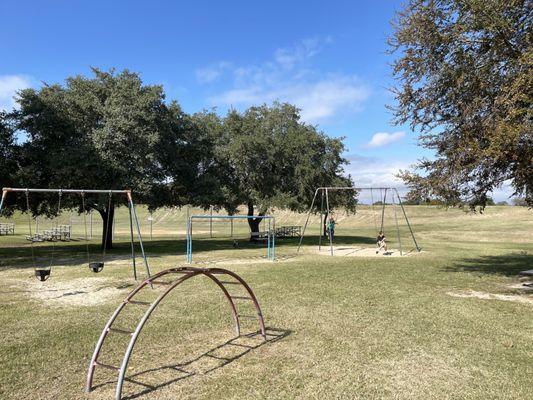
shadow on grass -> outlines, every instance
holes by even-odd
[[[87,264],[87,249],[84,243],[69,243],[41,244],[38,248],[34,248],[35,258],[35,265],[39,267],[58,266],[78,266],[82,264]],[[218,239],[199,239],[194,242],[194,255],[198,256],[202,254],[217,251],[234,251],[236,256],[231,259],[242,258],[242,254],[238,250],[253,250],[257,252],[256,256],[247,258],[260,258],[266,255],[266,244],[246,241],[240,241],[235,249],[232,239]],[[34,269],[30,245],[21,245],[12,247],[0,248],[0,271],[14,269]],[[148,262],[152,259],[170,256],[182,257],[185,263],[186,240],[162,239],[145,242],[144,246]],[[129,242],[116,242],[113,249],[106,251],[105,262],[118,261],[122,262],[131,260],[131,248]],[[91,244],[89,249],[90,261],[96,261],[103,260],[99,244]],[[142,268],[141,251],[137,243],[135,249],[138,268]],[[291,243],[285,238],[283,244],[288,244],[297,243],[293,238]]]
[[[57,265],[73,266],[82,264],[87,262],[87,249],[84,241],[73,241],[69,242],[59,242],[54,245],[50,243],[40,244],[34,248],[37,266],[48,266],[53,255],[52,266]],[[218,251],[235,251],[235,258],[241,258],[238,250],[256,250],[260,256],[266,255],[266,242],[252,242],[240,239],[235,249],[233,239],[226,237],[223,238],[199,238],[193,241],[193,254],[198,255],[209,252]],[[0,271],[11,269],[33,269],[31,250],[29,243],[20,245],[0,248]],[[170,238],[144,241],[144,245],[148,261],[153,258],[158,258],[171,255],[185,258],[186,240]],[[107,251],[106,261],[125,261],[131,258],[131,250],[130,243],[126,241],[115,241],[113,249]],[[367,236],[336,236],[332,243],[336,246],[375,245],[375,239]],[[290,238],[276,239],[276,247],[286,252],[292,249],[295,254],[300,238]],[[89,252],[91,261],[98,261],[102,258],[100,244],[90,243]],[[318,236],[306,236],[302,242],[302,246],[318,246]],[[136,255],[140,258],[141,252],[137,242],[135,246]],[[329,239],[324,237],[321,243],[325,246],[329,245]]]
[[[123,395],[122,399],[135,399],[178,382],[195,376],[209,374],[239,359],[249,353],[263,346],[284,339],[293,332],[289,330],[267,327],[266,330],[266,340],[264,340],[259,331],[237,337],[224,342],[189,360],[149,369],[135,373],[125,378],[125,381],[141,387],[139,391],[134,392],[127,395]],[[158,373],[169,373],[173,376],[169,379],[163,379],[159,382],[149,384],[141,380],[149,378],[154,379],[153,375],[157,376]],[[97,385],[93,389],[115,383],[110,381]]]
[[[521,271],[533,268],[533,254],[528,254],[525,252],[494,256],[485,256],[474,258],[467,258],[452,266],[447,267],[443,270],[446,272],[470,272],[486,274],[491,274],[507,276],[516,276]]]

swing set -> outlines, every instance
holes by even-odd
[[[400,255],[404,255],[400,232],[397,209],[397,205],[400,207],[414,245],[417,252],[421,251],[408,218],[398,190],[392,187],[320,187],[316,189],[299,242],[297,252],[299,252],[304,238],[311,214],[315,211],[315,207],[318,207],[318,198],[320,194],[320,220],[319,243],[319,250],[321,249],[323,236],[322,230],[331,214],[330,196],[332,192],[343,191],[353,191],[355,196],[362,192],[369,192],[370,196],[372,214],[376,233],[376,238],[379,231],[384,232],[385,228],[385,208],[388,200],[392,206]],[[333,239],[331,234],[329,234],[329,243],[330,255],[334,255]],[[378,231],[378,221],[376,217],[375,206],[381,206],[379,224],[380,228]],[[375,202],[374,193],[379,200]]]
[[[133,201],[131,190],[94,190],[72,189],[41,189],[19,188],[3,188],[0,203],[0,213],[7,197],[8,193],[25,193],[25,203],[28,220],[29,238],[31,251],[32,263],[35,273],[35,277],[42,282],[47,281],[50,277],[56,250],[55,240],[51,240],[52,244],[52,249],[49,262],[45,265],[38,265],[36,257],[34,245],[30,201],[30,193],[57,193],[58,199],[56,211],[56,216],[61,213],[62,199],[65,194],[76,194],[80,195],[81,201],[81,209],[83,213],[84,229],[84,240],[86,244],[87,267],[94,273],[98,273],[102,271],[106,262],[106,250],[110,227],[113,223],[110,219],[111,212],[107,212],[106,228],[101,256],[97,262],[91,255],[89,247],[89,239],[87,227],[86,202],[86,194],[108,194],[108,211],[111,207],[113,202],[113,195],[125,195],[128,203],[130,230],[131,255],[134,279],[137,279],[136,256],[134,238],[134,222],[136,229],[137,235],[147,276],[150,277],[150,270],[144,249],[140,228]]]

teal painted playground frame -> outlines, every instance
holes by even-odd
[[[192,215],[187,219],[186,242],[186,259],[188,263],[192,263],[193,255],[193,248],[192,243],[193,239],[192,228],[194,219],[206,219],[210,220],[215,219],[251,219],[260,218],[268,221],[267,246],[267,260],[275,261],[276,257],[275,252],[275,217],[270,215],[263,215],[265,216],[257,215],[248,216],[238,215],[233,216],[227,215]]]

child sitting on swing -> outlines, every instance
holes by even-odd
[[[376,250],[376,254],[377,254],[383,249],[386,253],[387,251],[387,249],[386,238],[383,232],[384,231],[380,231],[377,237],[377,242],[378,250]]]

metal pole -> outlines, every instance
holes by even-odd
[[[395,220],[397,231],[397,236],[399,245],[400,253],[401,257],[403,254],[402,249],[401,238],[398,221],[396,209],[396,205],[395,203],[394,196],[392,196],[392,201],[394,213]]]
[[[329,197],[328,193],[328,189],[325,190],[326,203],[327,211],[327,215],[330,216]],[[333,249],[332,236],[330,231],[329,233],[330,251],[330,252],[333,257]]]
[[[384,192],[384,193],[382,201],[382,207],[381,222],[381,226],[380,230],[384,233],[384,217],[386,201],[387,190],[385,187]],[[381,192],[381,189],[380,190]]]
[[[142,239],[139,223],[136,213],[131,194],[131,192],[128,192],[128,197],[130,204],[133,216],[133,218],[135,221],[137,230],[137,234],[142,254],[147,275],[149,277],[151,276],[150,271],[143,244]]]
[[[210,222],[210,238],[213,238],[213,206],[211,206],[210,209],[210,217],[211,215]]]
[[[187,254],[186,258],[187,262],[191,262],[190,259],[190,254],[189,245],[190,247],[189,241],[191,240],[190,236],[191,222],[190,218],[187,218],[187,225],[186,233],[185,233],[187,237]]]
[[[276,229],[276,221],[274,216],[272,219],[273,227],[272,246],[272,261],[275,261],[276,259],[276,249],[275,245]]]
[[[3,207],[4,201],[7,196],[8,191],[5,189],[3,189],[2,194],[2,196],[0,202],[0,214],[1,212]]]
[[[300,250],[305,233],[307,227],[311,212],[312,212],[315,200],[318,193],[319,189],[316,189],[315,192],[310,209],[309,210],[304,226],[299,242],[297,250],[298,253]]]
[[[321,250],[322,239],[324,226],[323,220],[324,212],[323,214],[324,202],[324,192],[325,191],[321,190],[321,203],[319,227],[319,253]]]
[[[407,216],[402,202],[398,191],[397,189],[394,189],[397,195],[400,207],[401,207],[402,211],[408,227],[412,238],[416,248],[419,253],[421,250],[417,242],[413,231],[408,218]]]
[[[90,219],[90,238],[92,241],[93,237],[93,210],[91,209],[89,213]]]
[[[151,211],[150,214],[150,218],[149,216],[150,222],[150,240],[154,239],[153,238],[153,216]]]
[[[188,230],[187,228],[188,234],[188,243],[187,241],[188,247],[188,251],[187,249],[188,254],[187,261],[190,263],[192,263],[192,231],[193,219],[191,216],[188,221]]]
[[[186,226],[188,227],[189,220],[190,214],[190,205],[187,205],[186,218]]]
[[[233,219],[230,219],[230,223],[231,237],[233,240],[233,228],[234,230],[233,223]]]
[[[270,259],[270,243],[271,227],[271,223],[270,219],[268,219],[268,223],[267,238],[267,259]]]
[[[133,221],[132,216],[132,204],[131,202],[128,208],[129,213],[130,231],[130,236],[131,250],[133,269],[134,275],[134,279],[137,280],[136,259],[135,249],[134,244]]]
[[[102,190],[80,189],[56,189],[22,188],[3,188],[3,191],[12,192],[18,192],[41,193],[62,193],[79,194],[83,193],[104,194],[128,194],[131,190]]]
[[[112,239],[114,242],[115,238],[115,225],[116,227],[115,220],[115,212],[113,212],[113,218],[111,222],[112,224]]]

